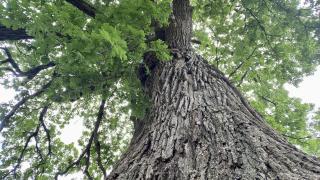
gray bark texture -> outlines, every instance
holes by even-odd
[[[153,75],[147,79],[146,88],[152,101],[152,106],[150,112],[142,121],[143,126],[138,126],[128,150],[114,168],[108,179],[182,179],[211,179],[215,180],[228,179],[279,179],[283,180],[294,179],[308,179],[313,180],[320,179],[320,160],[307,155],[288,143],[286,139],[276,133],[248,104],[238,91],[222,74],[207,63],[204,59],[190,51],[175,53],[174,61],[159,64],[153,70]]]
[[[191,8],[188,0],[173,0],[173,13],[170,19],[171,23],[165,31],[165,39],[171,49],[174,57],[171,62],[162,62],[157,60],[155,54],[147,53],[143,59],[151,72],[150,76],[142,78],[146,93],[150,97],[152,105],[145,118],[136,123],[134,136],[127,151],[116,165],[107,179],[140,179],[187,180],[191,179],[210,180],[239,179],[264,179],[295,180],[306,179],[313,180],[320,179],[320,160],[303,153],[294,146],[288,143],[286,139],[276,133],[247,102],[235,87],[225,78],[223,74],[209,64],[192,50],[190,44],[192,30]]]

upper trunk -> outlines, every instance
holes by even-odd
[[[144,84],[152,103],[150,110],[139,126],[135,126],[135,133],[128,150],[114,168],[114,169],[107,179],[219,179],[320,179],[320,161],[305,154],[290,144],[273,130],[248,104],[240,94],[219,71],[215,69],[190,49],[191,29],[191,9],[188,1],[180,0],[173,0],[173,15],[170,26],[166,30],[166,40],[169,46],[174,49],[175,55],[173,61],[152,63],[151,74]],[[156,62],[155,56],[147,55],[145,62]]]
[[[191,43],[190,45],[192,34],[192,9],[189,4],[189,0],[173,0],[172,4],[173,12],[170,18],[170,22],[169,27],[166,28],[165,33],[165,39],[168,44],[170,48],[183,50],[184,49],[190,49]]]

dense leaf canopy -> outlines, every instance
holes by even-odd
[[[141,83],[137,75],[137,68],[141,65],[144,52],[155,51],[159,59],[166,60],[172,59],[164,41],[154,39],[155,26],[167,26],[171,10],[170,0],[93,0],[89,1],[75,0],[2,0],[0,6],[0,30],[10,30],[14,32],[25,33],[20,40],[5,37],[0,34],[1,43],[0,66],[1,83],[4,87],[14,89],[17,93],[15,99],[8,104],[0,104],[0,113],[1,122],[0,178],[35,177],[42,179],[51,179],[55,176],[82,171],[88,176],[103,177],[125,149],[130,139],[134,119],[144,116],[149,106],[148,99],[143,94]],[[211,64],[219,69],[244,93],[251,103],[273,127],[295,144],[307,152],[319,156],[320,150],[319,128],[320,124],[319,112],[310,119],[307,114],[313,110],[313,105],[303,103],[298,99],[289,97],[283,85],[287,83],[297,85],[305,75],[311,74],[320,62],[320,1],[253,0],[193,0],[194,36],[192,40],[194,48],[208,60]],[[83,135],[77,143],[65,144],[61,139],[61,131],[74,118],[84,123]]]

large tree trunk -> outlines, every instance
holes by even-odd
[[[320,179],[320,161],[305,154],[296,148],[279,135],[252,109],[241,95],[220,72],[212,67],[203,59],[190,50],[191,26],[191,9],[187,1],[181,0],[173,0],[173,9],[174,7],[172,22],[166,31],[166,39],[171,48],[175,49],[173,61],[153,63],[151,67],[152,75],[147,78],[145,85],[146,92],[150,97],[152,104],[150,111],[144,119],[135,128],[134,136],[128,150],[114,168],[108,179],[199,179],[303,179]],[[145,62],[157,62],[154,55],[145,56]]]
[[[137,127],[128,151],[118,163],[109,177],[111,179],[218,179],[307,179],[313,180],[320,179],[320,161],[308,156],[290,144],[282,137],[277,134],[246,102],[237,90],[216,70],[209,65],[200,57],[190,52],[185,52],[181,58],[175,58],[172,62],[162,63],[155,68],[148,87],[151,93],[152,107],[150,111],[143,121],[143,125]]]

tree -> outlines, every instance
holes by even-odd
[[[1,105],[1,134],[4,139],[0,153],[1,163],[0,177],[10,179],[19,178],[51,179],[81,170],[88,179],[100,178],[111,179],[320,179],[320,162],[318,158],[306,154],[287,140],[296,144],[309,153],[319,155],[319,140],[316,136],[318,126],[317,115],[311,125],[306,122],[307,114],[313,107],[289,97],[283,86],[286,82],[297,84],[304,75],[312,73],[319,62],[319,2],[310,1],[303,6],[297,1],[250,1],[162,0],[155,1],[143,0],[95,1],[69,0],[33,1],[27,0],[15,1],[7,0],[0,7],[0,40],[6,40],[2,48],[1,74],[4,86],[16,89],[18,93],[16,102]],[[77,148],[74,144],[64,144],[59,137],[59,131],[74,117],[82,118],[86,128]],[[130,143],[129,138],[131,122],[134,130]]]

